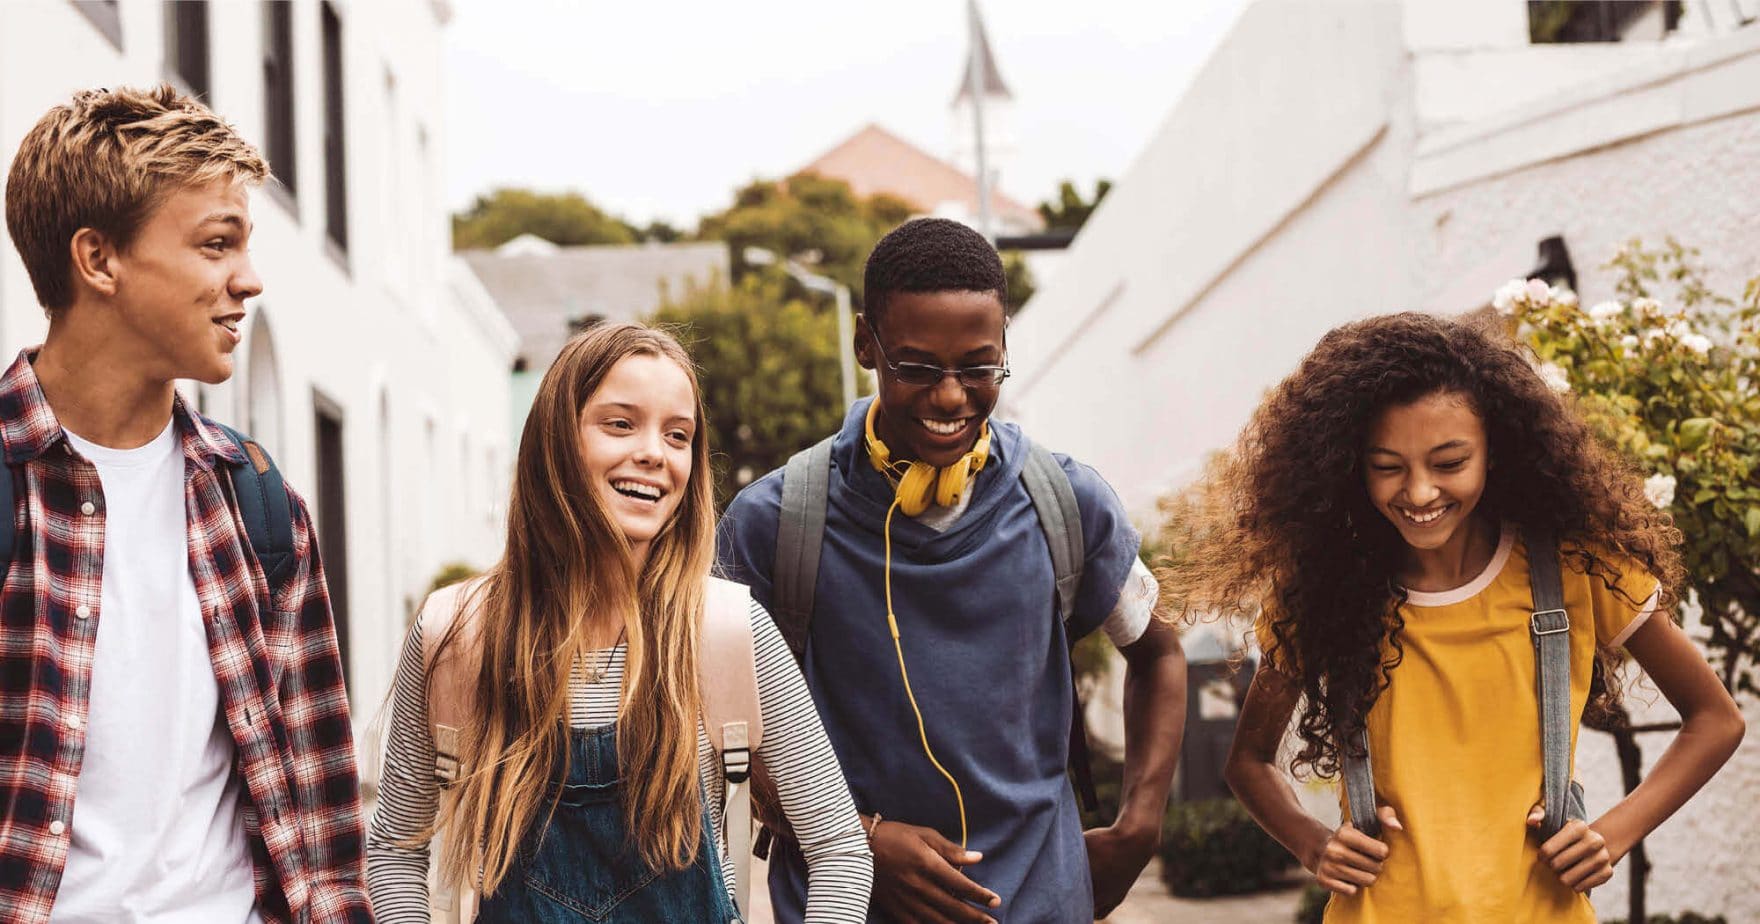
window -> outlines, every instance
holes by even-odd
[[[346,254],[348,247],[347,189],[344,132],[344,95],[342,41],[342,25],[333,3],[325,2],[321,5],[324,90],[324,146],[326,197],[326,231],[330,240]]]
[[[1625,41],[1656,40],[1675,30],[1682,16],[1682,0],[1643,0],[1639,2],[1617,0],[1530,0],[1527,4],[1531,44],[1605,43]]]
[[[208,3],[204,0],[167,0],[164,4],[165,36],[165,59],[168,72],[193,95],[204,102],[208,102],[210,92]]]
[[[292,17],[291,0],[265,0],[263,7],[263,58],[267,151],[270,166],[276,178],[290,195],[297,192],[297,167],[294,138],[294,103]]]
[[[122,32],[119,0],[72,0],[73,4],[118,51],[122,49]]]

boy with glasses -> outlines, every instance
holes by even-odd
[[[269,175],[264,159],[232,127],[193,100],[164,87],[85,91],[47,113],[21,141],[5,186],[6,224],[50,323],[45,344],[24,349],[0,378],[0,435],[14,507],[5,511],[11,551],[0,596],[0,918],[7,922],[371,922],[362,884],[362,829],[351,727],[326,587],[308,511],[257,446],[191,410],[174,388],[178,378],[218,384],[230,377],[247,301],[263,290],[249,257],[249,189]],[[270,510],[263,534],[282,537],[260,548],[241,509]]]
[[[1151,618],[1157,588],[1138,557],[1139,539],[1110,488],[1088,466],[1037,449],[1013,424],[989,419],[1008,373],[1004,338],[1006,282],[998,254],[982,236],[955,221],[919,218],[892,231],[876,247],[865,266],[865,310],[855,335],[858,360],[878,375],[879,393],[852,406],[839,433],[741,491],[722,518],[719,554],[727,577],[750,585],[794,646],[869,833],[877,872],[869,920],[1090,922],[1116,907],[1155,850],[1183,727],[1185,663],[1171,628]],[[1076,701],[1068,646],[1101,627],[1126,656],[1126,758],[1119,816],[1112,826],[1084,832],[1068,779]],[[800,922],[806,885],[799,849],[783,835],[771,857],[771,891],[779,922]]]

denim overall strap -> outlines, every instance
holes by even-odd
[[[1540,721],[1540,739],[1543,759],[1542,792],[1543,819],[1540,831],[1542,840],[1551,838],[1568,820],[1585,818],[1580,785],[1571,780],[1570,620],[1564,604],[1557,545],[1551,533],[1532,527],[1524,532],[1533,605],[1529,626],[1535,650]]]
[[[703,829],[696,858],[680,871],[657,871],[643,861],[625,819],[614,726],[570,731],[566,774],[559,754],[553,787],[556,803],[547,820],[543,812],[522,840],[516,859],[494,894],[483,897],[477,919],[480,924],[578,924],[585,922],[616,924],[663,921],[700,921],[723,924],[740,920],[727,893],[710,817],[698,786]]]

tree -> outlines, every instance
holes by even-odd
[[[1036,282],[1022,252],[1018,251],[1006,251],[1001,253],[1008,295],[1005,307],[1007,316],[1011,317],[1017,313],[1036,292]]]
[[[1094,197],[1091,201],[1084,201],[1072,181],[1061,181],[1056,201],[1043,201],[1036,207],[1049,229],[1079,230],[1085,223],[1112,187],[1111,180],[1101,179],[1096,182]]]
[[[501,188],[477,197],[468,209],[452,216],[454,250],[497,247],[522,234],[533,234],[557,245],[612,244],[635,243],[642,238],[641,232],[620,218],[604,212],[578,193],[543,193],[527,189]]]
[[[1637,239],[1625,244],[1605,268],[1616,272],[1618,299],[1583,308],[1574,294],[1535,280],[1514,280],[1499,290],[1493,303],[1541,360],[1541,374],[1561,390],[1571,390],[1593,428],[1650,474],[1645,489],[1653,503],[1669,510],[1684,539],[1682,552],[1689,590],[1699,606],[1709,660],[1732,693],[1760,693],[1755,668],[1760,659],[1760,391],[1760,277],[1748,283],[1740,303],[1710,291],[1694,263],[1696,252],[1669,238],[1662,250],[1648,250]],[[1594,726],[1613,735],[1628,794],[1639,782],[1642,763],[1638,734],[1678,728],[1678,723],[1633,727],[1624,712]],[[1630,855],[1630,921],[1643,921],[1648,864],[1641,842]],[[1671,304],[1657,300],[1666,285]]]
[[[698,235],[701,239],[727,241],[734,259],[736,281],[750,269],[742,259],[746,247],[762,247],[781,257],[792,257],[812,265],[814,271],[849,286],[858,310],[861,304],[862,268],[868,254],[885,233],[913,216],[912,206],[885,193],[865,198],[856,196],[845,181],[801,173],[780,181],[758,180],[737,191],[732,207],[701,218]]]
[[[691,288],[676,299],[670,297],[651,320],[673,329],[697,362],[716,460],[714,477],[718,504],[725,504],[741,486],[786,462],[788,456],[834,431],[841,424],[843,411],[836,320],[832,311],[788,294],[784,279],[774,273],[749,273],[736,282]]]

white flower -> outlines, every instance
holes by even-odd
[[[1640,344],[1639,338],[1635,335],[1627,334],[1620,339],[1621,346],[1628,351],[1636,350]]]
[[[1553,290],[1543,279],[1528,279],[1526,285],[1526,292],[1531,302],[1538,306],[1544,306],[1550,302]]]
[[[1644,493],[1647,499],[1656,507],[1660,509],[1666,509],[1674,502],[1677,481],[1674,477],[1656,473],[1644,481]]]
[[[1659,313],[1661,309],[1660,303],[1653,299],[1648,297],[1638,297],[1631,302],[1633,310],[1641,316],[1654,313]]]
[[[1598,323],[1603,323],[1622,314],[1625,308],[1616,301],[1605,301],[1592,306],[1588,311],[1588,315]]]
[[[1684,340],[1689,336],[1693,335],[1693,328],[1684,320],[1677,319],[1672,321],[1666,326],[1665,331],[1668,335],[1678,340]]]
[[[1702,334],[1690,333],[1680,337],[1681,344],[1702,358],[1708,354],[1713,344],[1710,338]]]
[[[1550,362],[1539,364],[1536,370],[1543,382],[1553,391],[1559,393],[1569,393],[1571,387],[1567,373],[1559,366]]]
[[[1509,316],[1514,313],[1518,303],[1526,296],[1526,284],[1524,280],[1518,279],[1512,279],[1505,283],[1497,289],[1493,297],[1492,304],[1494,308],[1500,315]]]
[[[1562,286],[1550,287],[1549,296],[1552,302],[1566,307],[1577,306],[1579,299],[1575,292]]]

